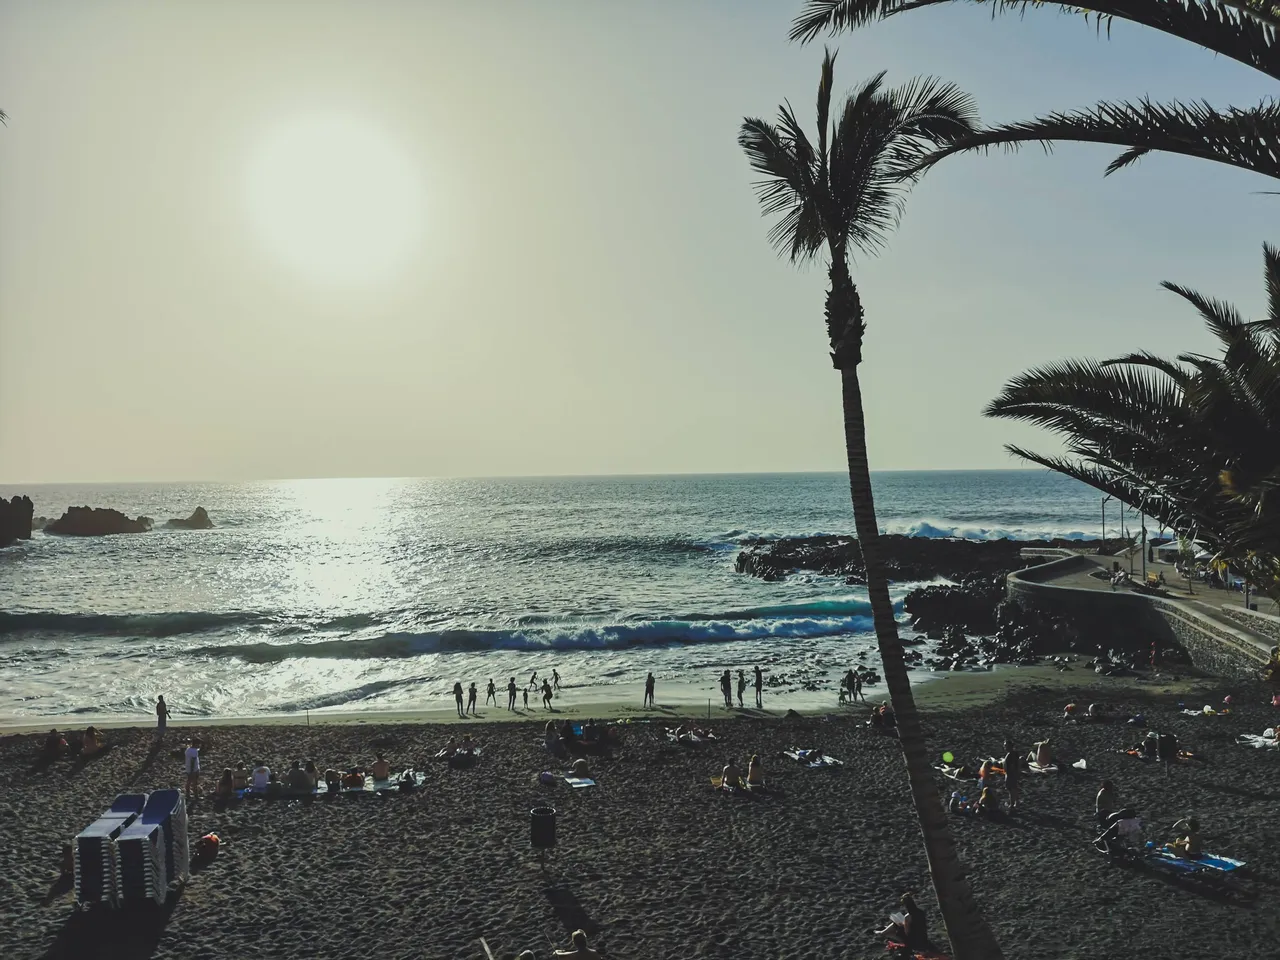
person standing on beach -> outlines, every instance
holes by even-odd
[[[724,700],[726,709],[732,709],[732,679],[730,670],[726,669],[721,676],[720,681],[720,685]]]
[[[453,689],[453,693],[456,703],[456,708],[460,718],[465,717],[463,696],[464,692],[461,682],[455,682]]]
[[[557,669],[553,668],[553,685],[554,689],[558,691],[560,688],[560,677]]]
[[[199,753],[201,745],[201,741],[198,737],[191,740],[188,747],[185,751],[184,760],[186,775],[185,794],[188,799],[193,799],[195,795],[199,793],[199,778],[200,766]]]
[[[491,701],[496,708],[497,701],[496,698],[496,687],[492,678],[489,679],[487,690],[486,705],[487,707]]]
[[[522,692],[523,698],[523,707],[526,712],[529,708],[529,688],[525,687]]]
[[[741,710],[744,706],[743,699],[747,684],[744,670],[739,669],[737,683],[737,695],[738,705]]]
[[[1005,772],[1005,785],[1009,798],[1009,814],[1015,813],[1018,805],[1020,794],[1020,782],[1022,757],[1011,739],[1006,739],[1003,744],[1005,752],[1000,764]]]
[[[651,708],[654,706],[655,684],[655,677],[650,671],[647,676],[645,684],[644,703],[644,708]]]
[[[476,712],[477,697],[478,693],[476,682],[471,682],[468,691],[468,700],[467,711],[474,716]]]
[[[762,700],[763,678],[762,671],[758,664],[753,667],[754,673],[754,684],[756,704],[756,708],[762,708]]]
[[[157,739],[162,739],[165,732],[170,712],[163,695],[159,695],[157,699],[156,707],[157,723]]]
[[[542,685],[542,699],[544,703],[544,708],[550,711],[553,694],[553,690],[550,681],[544,679]]]
[[[514,711],[516,702],[517,692],[517,685],[514,677],[511,677],[508,685],[508,711]]]

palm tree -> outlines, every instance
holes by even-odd
[[[1123,147],[1125,151],[1107,167],[1107,175],[1155,150],[1212,160],[1280,179],[1280,107],[1268,99],[1256,107],[1217,109],[1204,102],[1159,104],[1143,98],[1135,103],[1103,102],[1090,109],[1049,114],[1034,120],[990,128],[948,144],[923,161],[924,167],[957,152],[1037,142],[1047,147],[1054,141],[1094,142]],[[1099,0],[1087,9],[1057,0],[972,0],[989,5],[993,13],[1025,10],[1029,6],[1055,5],[1102,23],[1118,18],[1167,33],[1254,68],[1273,79],[1280,79],[1280,8],[1262,0],[1221,0]],[[905,12],[958,0],[807,0],[801,14],[793,21],[792,38],[808,42],[824,31],[839,32]]]
[[[895,89],[885,89],[881,73],[850,94],[833,117],[831,113],[834,55],[828,50],[823,61],[817,99],[817,143],[810,141],[788,103],[780,107],[777,124],[745,118],[738,139],[754,170],[765,178],[755,185],[764,215],[777,218],[768,237],[779,252],[795,263],[827,256],[829,285],[824,310],[831,360],[841,376],[845,441],[855,525],[865,565],[874,625],[934,888],[957,960],[997,960],[1002,956],[991,931],[975,906],[933,779],[905,665],[882,559],[867,459],[863,406],[858,371],[866,326],[862,304],[848,267],[852,252],[876,252],[899,219],[910,177],[902,174],[932,150],[974,131],[977,114],[972,99],[950,84],[924,78]]]
[[[1280,484],[1280,250],[1264,246],[1269,305],[1265,319],[1247,323],[1232,306],[1168,282],[1164,286],[1194,306],[1223,347],[1220,358],[1187,353],[1171,360],[1140,352],[1101,363],[1075,359],[1030,371],[1012,380],[986,410],[987,416],[1031,422],[1047,428],[1066,439],[1066,455],[1044,456],[1013,446],[1007,448],[1017,456],[1075,478],[1140,509],[1184,536],[1210,544],[1220,556],[1273,596],[1280,594],[1280,505],[1271,494]]]

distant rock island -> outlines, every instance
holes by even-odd
[[[14,496],[10,501],[0,497],[0,548],[7,546],[20,539],[31,539],[34,508],[33,502],[28,496]]]
[[[165,525],[170,528],[200,530],[212,528],[214,525],[203,506],[198,506],[190,517],[184,519],[180,518],[169,519]]]
[[[100,536],[127,533],[142,533],[152,529],[152,519],[142,516],[132,519],[117,510],[106,508],[70,507],[61,517],[45,524],[44,533],[72,536]]]

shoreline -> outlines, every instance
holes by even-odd
[[[477,714],[459,718],[452,700],[417,709],[365,710],[322,709],[313,711],[217,716],[171,715],[169,728],[191,727],[502,724],[544,722],[549,719],[610,719],[631,722],[689,719],[717,722],[738,719],[777,719],[788,715],[853,717],[867,707],[839,704],[836,689],[777,693],[765,688],[763,709],[755,709],[753,688],[744,695],[745,708],[724,709],[718,688],[709,683],[679,683],[664,681],[658,688],[657,707],[644,709],[635,702],[642,697],[642,687],[564,686],[548,712],[532,694],[529,709],[506,710],[504,690],[498,707],[480,708]],[[1182,666],[1167,674],[1130,673],[1116,677],[1102,677],[1083,667],[1088,657],[1067,652],[1070,669],[1063,671],[1049,657],[1032,666],[997,665],[990,669],[953,672],[913,672],[912,689],[916,703],[923,713],[948,713],[993,704],[1015,693],[1060,690],[1097,693],[1099,700],[1126,695],[1190,695],[1198,689],[1220,686],[1223,681]],[[76,713],[35,718],[0,718],[0,737],[92,725],[104,729],[155,728],[154,716],[127,716]],[[888,690],[882,683],[863,688],[869,705],[888,700]]]

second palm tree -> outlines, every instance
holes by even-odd
[[[881,555],[867,456],[863,406],[858,370],[866,326],[860,295],[848,269],[851,252],[875,252],[898,221],[911,177],[905,175],[931,152],[974,133],[977,117],[973,100],[954,86],[927,78],[895,89],[884,88],[882,73],[849,95],[834,118],[831,114],[834,54],[825,53],[817,99],[817,144],[809,140],[789,105],[780,106],[776,125],[748,117],[738,139],[754,170],[765,178],[756,185],[764,215],[776,217],[769,240],[793,262],[829,257],[825,318],[832,363],[841,375],[845,441],[855,525],[865,566],[876,635],[933,883],[956,960],[997,960],[1002,956],[991,930],[977,909],[958,857],[927,757],[924,733],[915,707]]]

